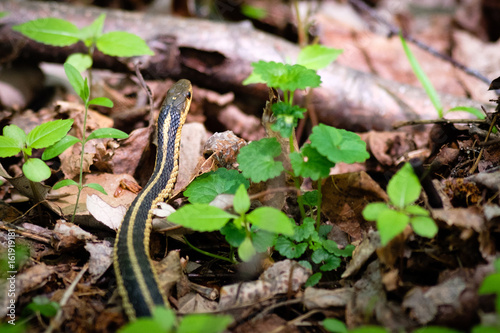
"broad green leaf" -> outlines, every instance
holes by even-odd
[[[261,78],[269,87],[278,88],[284,91],[292,91],[305,89],[309,87],[313,88],[318,87],[321,83],[321,78],[314,70],[308,69],[300,65],[289,65],[272,61],[270,62],[260,61],[251,64],[253,65],[255,74],[261,77]]]
[[[279,236],[276,241],[275,248],[281,255],[286,257],[290,259],[299,258],[306,251],[307,247],[307,243],[302,243],[296,244],[288,238],[283,236]]]
[[[102,106],[106,107],[111,108],[113,107],[113,103],[109,98],[103,97],[98,97],[89,101],[88,105],[95,105]]]
[[[72,23],[62,19],[56,18],[41,18],[18,25],[12,27],[12,29],[19,32],[35,41],[54,46],[69,46],[79,41],[79,29]]]
[[[103,53],[108,55],[122,57],[128,57],[146,55],[154,55],[154,53],[145,42],[142,38],[134,34],[122,31],[112,31],[104,34],[97,38],[96,43],[97,48]]]
[[[423,216],[415,216],[410,219],[410,222],[415,233],[423,237],[432,238],[437,234],[438,230],[438,228],[436,224],[432,218]]]
[[[189,198],[190,203],[209,203],[214,200],[217,195],[226,193],[227,194],[234,194],[240,185],[240,184],[244,184],[247,190],[249,187],[249,183],[247,179],[236,170],[229,170],[224,168],[220,168],[213,172],[206,173],[196,178],[187,188],[184,192],[184,195]]]
[[[369,156],[366,150],[366,144],[357,134],[341,129],[337,129],[333,127],[321,124],[313,128],[313,132],[310,136],[311,145],[322,155],[326,156],[331,162],[337,163],[342,162],[347,163],[364,162]]]
[[[262,77],[254,72],[252,72],[242,83],[243,85],[247,85],[259,83],[266,83],[262,78]]]
[[[381,241],[382,246],[384,246],[395,237],[401,233],[405,229],[409,222],[409,217],[403,213],[388,209],[390,210],[385,210],[379,214],[376,224],[380,235]]]
[[[19,147],[18,143],[15,139],[8,137],[4,136],[0,136],[0,157],[6,157],[13,156],[17,154],[21,151],[21,147]]]
[[[353,329],[348,332],[350,333],[388,333],[389,331],[382,327],[377,326],[373,326],[367,325],[369,326],[364,326]]]
[[[471,331],[471,333],[500,333],[500,329],[494,326],[486,326],[478,325],[474,327],[473,327]],[[498,303],[498,300],[497,301]]]
[[[84,79],[84,83],[83,88],[82,95],[81,97],[84,102],[87,103],[86,105],[88,108],[88,99],[90,95],[90,89],[88,83],[88,79],[86,76]]]
[[[263,230],[255,230],[254,232],[255,227],[252,227],[252,243],[256,251],[260,253],[267,251],[269,247],[270,247],[274,246],[277,236],[277,234]]]
[[[403,167],[392,177],[388,184],[387,189],[387,193],[390,199],[391,203],[398,208],[402,208],[415,202],[419,198],[421,190],[421,186],[417,176],[415,174],[412,167],[409,163],[405,163]]]
[[[303,241],[309,238],[315,231],[315,220],[309,217],[306,217],[301,225],[295,226],[295,231],[294,235],[289,238],[293,240],[299,242]]]
[[[330,169],[336,165],[332,162],[322,155],[314,148],[309,144],[305,144],[302,148],[300,152],[294,152],[290,154],[290,160],[295,176],[301,176],[306,178],[308,177],[315,181],[319,179],[328,177],[330,173]]]
[[[191,333],[200,332],[207,333],[220,333],[224,331],[233,321],[232,317],[228,315],[195,314],[190,314],[190,315],[183,317],[176,332],[179,333]]]
[[[244,185],[242,184],[241,183],[238,189],[235,194],[233,201],[233,205],[235,212],[242,215],[248,211],[250,207],[250,200],[246,189]]]
[[[66,62],[64,65],[64,69],[70,83],[75,91],[84,101],[86,100],[84,92],[84,88],[85,82],[82,76],[78,70],[71,64]]]
[[[296,105],[290,105],[284,102],[279,102],[272,105],[272,111],[276,118],[275,122],[271,126],[272,130],[277,132],[279,131],[282,137],[286,138],[290,137],[293,132],[294,128],[297,126],[298,120],[303,118],[304,114],[307,110]]]
[[[373,202],[375,203],[370,203],[366,205],[362,212],[363,217],[368,221],[376,221],[378,217],[382,212],[386,210],[390,210],[386,203],[380,202]]]
[[[319,228],[318,233],[317,233],[319,237],[327,238],[328,233],[329,234],[333,227],[332,225],[325,224],[321,224]],[[317,239],[313,239],[313,240],[318,241]],[[314,234],[313,235],[314,237]]]
[[[322,323],[323,327],[330,332],[335,333],[348,333],[347,327],[346,327],[345,323],[337,319],[331,318],[326,318]]]
[[[305,260],[301,260],[297,262],[299,263],[298,264],[307,269],[311,271],[312,271],[312,266],[310,262]]]
[[[29,304],[28,303],[27,309],[31,311],[39,313],[45,317],[54,317],[61,306],[57,302],[51,301],[45,296],[35,296]]]
[[[461,111],[469,113],[475,116],[479,119],[485,119],[485,113],[480,110],[476,108],[472,107],[461,106],[457,106],[457,107],[452,108],[445,112],[448,113],[453,112],[457,112]]]
[[[100,192],[104,194],[105,195],[107,195],[107,193],[103,187],[99,184],[95,183],[89,183],[87,184],[86,184],[82,187],[86,187],[91,188]]]
[[[9,12],[1,11],[0,12],[0,18],[7,17],[5,16],[9,15]]]
[[[59,155],[67,149],[76,143],[81,141],[79,139],[75,137],[70,135],[67,135],[52,145],[45,149],[42,155],[42,159],[44,160],[48,160],[53,158]]]
[[[87,137],[86,141],[88,141],[94,139],[105,138],[124,139],[128,138],[128,134],[122,131],[112,128],[99,128],[94,131]]]
[[[26,145],[31,148],[35,148],[36,149],[49,147],[64,137],[72,127],[73,121],[72,119],[66,119],[64,120],[58,120],[47,122],[35,127],[27,136],[26,141]]]
[[[78,183],[71,179],[64,179],[60,181],[53,185],[53,190],[57,190],[58,189],[66,186],[70,186],[73,185],[78,186]]]
[[[303,202],[304,204],[309,206],[312,207],[319,205],[319,194],[318,190],[311,190],[313,191],[308,191],[303,194]]]
[[[495,271],[499,273],[500,273],[500,258],[497,258],[494,263]]]
[[[495,293],[500,295],[500,273],[493,273],[495,274],[488,275],[483,281],[480,287],[478,292],[480,295],[487,294],[491,294]]]
[[[313,252],[311,256],[311,259],[314,263],[319,264],[328,259],[332,255],[323,248],[321,247]]]
[[[223,227],[230,219],[239,217],[228,213],[221,209],[207,204],[190,204],[182,207],[168,217],[169,221],[197,231],[216,231]]]
[[[238,248],[238,255],[240,259],[246,262],[250,261],[252,258],[256,253],[256,251],[252,243],[252,241],[250,237],[246,237],[243,241]]]
[[[50,168],[40,159],[36,158],[30,158],[23,164],[22,168],[24,175],[30,180],[34,182],[40,182],[49,178],[51,174]]]
[[[406,212],[411,215],[416,216],[430,216],[430,212],[425,209],[425,208],[415,205],[411,205],[404,208],[404,212]]]
[[[433,326],[426,326],[428,327],[423,327],[415,330],[411,333],[461,333],[461,331],[445,327]]]
[[[155,319],[143,317],[129,323],[118,330],[118,333],[136,333],[140,332],[155,333],[165,333],[165,331],[160,323],[158,323]],[[171,332],[173,331],[168,331]]]
[[[106,16],[105,14],[101,14],[98,18],[94,20],[91,24],[87,26],[82,28],[80,31],[80,38],[83,40],[87,47],[90,47],[95,41],[98,37],[102,35],[102,33],[104,22]]]
[[[279,176],[284,169],[282,163],[273,159],[281,154],[281,148],[276,138],[266,138],[258,141],[254,141],[246,146],[241,148],[237,160],[245,178],[249,178],[254,182],[260,182]]]
[[[310,287],[316,285],[320,281],[322,277],[322,273],[318,272],[316,273],[315,273],[309,277],[305,284],[305,287]]]
[[[426,93],[431,101],[437,112],[439,118],[443,118],[443,109],[438,95],[432,84],[418,62],[418,61],[411,51],[402,35],[400,33],[400,37],[405,53],[416,76],[422,85]]]
[[[244,228],[240,228],[236,227],[235,223],[227,223],[227,224],[223,226],[220,230],[221,234],[224,235],[226,240],[231,246],[236,247],[240,246],[241,244],[245,239],[246,235],[246,231]]]
[[[6,137],[12,138],[16,141],[19,148],[23,148],[26,141],[26,134],[23,129],[22,129],[16,125],[9,125],[4,127],[3,131],[3,135]]]
[[[263,230],[265,230],[276,233],[279,233],[290,236],[294,234],[294,225],[290,221],[286,214],[276,208],[264,206],[265,207],[260,207],[247,214],[247,219],[249,222]]]
[[[342,49],[338,49],[330,48],[320,45],[316,44],[307,46],[302,49],[297,59],[297,64],[301,65],[307,68],[315,70],[321,69],[326,67],[336,59],[343,51]]]
[[[72,53],[66,60],[65,63],[69,63],[70,64],[77,69],[80,73],[92,67],[93,61],[89,54],[76,53]]]
[[[172,309],[168,309],[163,306],[158,306],[153,309],[153,320],[159,324],[165,333],[166,332],[167,332],[173,328],[177,321],[176,315]]]
[[[340,256],[347,257],[352,256],[352,252],[354,251],[355,247],[352,245],[347,245],[344,249],[340,249],[339,250],[338,245],[335,241],[327,239],[323,241],[322,240],[322,244],[324,248],[324,249],[330,253],[340,257]]]
[[[246,16],[252,19],[260,20],[266,17],[268,13],[266,9],[264,8],[254,6],[243,3],[241,6],[241,13]]]
[[[320,265],[320,270],[325,272],[328,271],[334,270],[340,267],[342,260],[341,262],[341,258],[334,255],[330,255],[327,259],[324,260],[324,263],[321,267]]]

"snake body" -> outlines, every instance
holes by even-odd
[[[149,240],[152,227],[152,208],[156,208],[157,203],[165,200],[171,196],[177,178],[181,131],[190,107],[192,96],[192,87],[189,81],[183,79],[174,84],[170,89],[161,107],[157,122],[158,146],[154,171],[148,182],[132,203],[123,220],[115,241],[113,261],[119,292],[122,298],[125,311],[130,320],[134,320],[138,317],[151,316],[153,308],[157,306],[168,306],[167,296],[158,288],[158,278],[149,254]]]

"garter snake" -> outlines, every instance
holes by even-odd
[[[158,202],[166,200],[172,194],[178,172],[178,160],[180,147],[181,131],[190,107],[192,95],[192,87],[189,81],[183,79],[174,84],[170,89],[161,107],[157,122],[157,137],[158,145],[154,170],[148,182],[132,203],[123,220],[115,241],[113,261],[119,292],[122,298],[125,311],[130,320],[145,316],[151,316],[154,306],[168,306],[167,298],[158,287],[158,278],[149,255],[149,239],[152,227],[152,208],[156,208]]]

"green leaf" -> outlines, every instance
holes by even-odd
[[[205,204],[190,204],[182,207],[168,217],[169,221],[197,231],[216,231],[223,227],[230,219],[239,217],[231,214],[230,214],[219,208]]]
[[[311,256],[311,259],[314,263],[319,264],[328,259],[332,255],[325,250],[325,249],[321,247],[313,252]]]
[[[66,60],[65,63],[69,63],[70,64],[77,69],[80,73],[92,67],[93,61],[89,54],[76,53],[72,53]]]
[[[322,277],[322,273],[318,272],[309,277],[305,284],[305,287],[311,287],[315,285],[320,281]]]
[[[25,144],[26,140],[26,133],[21,128],[16,125],[9,125],[4,127],[3,132],[4,136],[15,140],[19,148],[23,148]]]
[[[82,76],[78,70],[71,64],[66,62],[64,65],[64,69],[70,83],[75,91],[82,99],[82,100],[86,101],[85,94],[85,90],[84,88],[85,82]]]
[[[115,105],[113,103],[109,98],[103,97],[98,97],[89,101],[88,105],[95,105],[102,106],[106,107],[111,108]]]
[[[66,46],[74,44],[79,41],[79,29],[72,23],[62,19],[56,18],[41,18],[18,25],[12,27],[12,29],[19,32],[35,41],[54,46]]]
[[[249,209],[250,207],[250,200],[244,184],[240,184],[239,188],[238,189],[235,194],[233,201],[233,205],[235,212],[236,212],[241,215],[245,214]]]
[[[36,296],[32,299],[31,303],[28,304],[27,309],[28,309],[36,313],[40,313],[42,316],[47,317],[54,317],[57,313],[60,307],[58,303],[56,302],[51,301],[45,296]]]
[[[104,194],[105,195],[107,195],[107,193],[103,187],[99,184],[95,183],[89,183],[85,185],[82,187],[86,187],[91,188],[100,192]]]
[[[153,320],[160,325],[163,331],[167,332],[173,328],[177,321],[176,315],[172,309],[168,309],[163,306],[158,306],[153,308]]]
[[[255,74],[259,75],[262,79],[269,87],[278,88],[284,91],[292,91],[305,89],[309,87],[313,88],[318,87],[321,83],[321,78],[315,71],[300,65],[289,65],[272,61],[270,62],[260,61],[251,64],[253,65]]]
[[[494,263],[495,271],[499,273],[500,273],[500,258],[497,258]]]
[[[370,203],[366,205],[362,212],[363,217],[368,221],[376,221],[378,217],[382,212],[386,210],[390,210],[386,203],[380,202],[373,202],[375,203]]]
[[[282,163],[273,159],[281,154],[281,148],[276,138],[267,138],[256,141],[254,141],[247,145],[241,148],[237,160],[245,178],[249,178],[254,182],[260,182],[279,176],[284,169]]]
[[[297,126],[298,120],[303,118],[304,114],[307,110],[296,105],[291,105],[287,103],[283,102],[277,102],[271,106],[273,113],[276,117],[276,121],[271,125],[272,130],[279,131],[282,137],[287,138],[291,136],[293,129]]]
[[[423,216],[415,216],[410,219],[410,222],[415,233],[423,237],[432,238],[437,234],[438,230],[438,228],[436,224],[432,218]]]
[[[430,216],[430,212],[425,209],[425,208],[415,205],[409,205],[404,208],[404,212],[408,213],[409,215],[416,216]]]
[[[330,332],[337,333],[348,333],[348,331],[346,325],[341,321],[337,319],[331,318],[327,318],[329,319],[325,319],[322,323],[323,327]]]
[[[65,186],[69,186],[73,185],[78,186],[78,183],[77,183],[71,179],[64,179],[60,181],[53,185],[53,190],[56,190]]]
[[[48,160],[53,158],[59,155],[67,149],[76,143],[81,141],[79,139],[75,137],[70,135],[67,135],[52,145],[45,149],[42,155],[42,159],[44,160]]]
[[[333,227],[332,225],[325,224],[321,224],[318,231],[318,236],[321,237],[326,238],[328,234],[329,234]]]
[[[87,47],[90,47],[98,37],[102,35],[102,32],[104,23],[106,16],[105,14],[101,14],[98,18],[93,21],[89,26],[83,27],[80,31],[80,36],[82,40],[84,40],[85,43]]]
[[[86,106],[87,108],[88,106],[88,102],[87,102],[90,95],[90,89],[88,83],[88,78],[86,77],[84,78],[84,82],[82,94],[81,99],[85,102]]]
[[[326,67],[336,59],[343,51],[342,49],[338,49],[330,48],[320,45],[316,44],[307,46],[302,49],[297,59],[297,64],[301,65],[307,68],[315,70],[321,69]]]
[[[500,294],[500,273],[493,273],[495,274],[488,275],[483,281],[480,287],[478,292],[480,295],[487,294]]]
[[[94,131],[87,137],[86,141],[93,140],[91,139],[109,138],[120,139],[124,139],[128,138],[128,134],[122,131],[112,128],[99,128]]]
[[[230,194],[234,194],[240,185],[241,184],[245,185],[246,190],[249,188],[249,183],[247,179],[236,170],[229,170],[224,168],[220,168],[215,171],[203,174],[195,179],[187,188],[184,192],[184,195],[189,198],[190,203],[209,203],[214,200],[217,195],[225,193]]]
[[[259,83],[266,83],[259,74],[257,74],[254,72],[252,72],[242,83],[243,85],[247,85]]]
[[[68,132],[71,128],[73,123],[73,119],[66,119],[64,120],[58,120],[47,122],[35,127],[27,136],[26,141],[26,145],[31,148],[35,148],[35,149],[48,147],[52,145],[63,138]]]
[[[294,171],[295,176],[301,176],[305,178],[309,177],[310,178],[315,181],[319,179],[328,177],[330,173],[330,169],[334,167],[335,163],[332,162],[325,157],[309,144],[305,144],[302,148],[300,152],[294,152],[289,155],[291,164]]]
[[[388,332],[385,328],[377,326],[367,325],[369,326],[364,326],[353,329],[348,332],[350,333],[388,333]]]
[[[310,262],[305,260],[301,260],[297,262],[299,263],[298,264],[305,268],[311,270],[312,272],[312,266]]]
[[[306,251],[307,247],[307,243],[302,243],[296,244],[289,239],[283,236],[279,236],[276,241],[275,248],[281,255],[291,259],[295,258],[299,258]]]
[[[260,20],[266,17],[268,13],[266,9],[264,8],[254,6],[246,4],[243,3],[240,8],[242,14],[252,19]]]
[[[400,212],[389,209],[390,210],[385,210],[379,214],[376,224],[380,234],[381,242],[382,246],[384,246],[395,237],[401,233],[409,223],[410,218],[406,215]]]
[[[295,226],[295,231],[294,235],[289,238],[295,241],[299,242],[303,241],[307,239],[315,232],[316,232],[315,227],[315,220],[309,217],[306,217],[301,225],[297,226]]]
[[[252,242],[255,249],[259,253],[267,251],[268,248],[273,246],[274,245],[277,238],[277,234],[263,230],[256,230],[252,232]],[[253,230],[256,228],[252,227],[251,229]]]
[[[5,16],[9,15],[9,12],[1,11],[0,12],[0,18],[7,17]]]
[[[331,162],[337,163],[342,162],[347,163],[364,162],[369,156],[366,150],[366,144],[357,134],[341,129],[337,129],[333,127],[321,124],[313,128],[313,132],[310,136],[311,145],[322,155],[326,156]]]
[[[321,271],[329,271],[334,270],[340,267],[341,263],[341,258],[334,255],[330,255],[327,259],[324,260],[324,263],[320,268]]]
[[[256,251],[252,243],[252,241],[250,237],[246,237],[243,241],[238,248],[238,254],[241,260],[245,261],[246,262],[250,261],[252,258],[256,253]]]
[[[429,79],[419,64],[416,58],[411,51],[402,35],[400,33],[400,37],[405,53],[416,76],[422,85],[426,93],[431,101],[437,112],[439,118],[443,118],[443,108],[440,101],[439,97],[437,93]]]
[[[461,106],[457,106],[448,110],[446,113],[463,111],[471,114],[475,116],[479,119],[485,119],[485,113],[480,110],[476,108],[472,107]]]
[[[24,175],[30,180],[34,182],[40,182],[49,178],[51,174],[50,168],[40,159],[36,158],[30,158],[23,164],[22,168]]]
[[[199,314],[191,314],[183,318],[177,330],[177,333],[194,333],[198,332],[209,333],[218,333],[222,332],[233,322],[233,318],[228,315],[221,315]]]
[[[128,57],[146,55],[154,55],[154,53],[145,42],[142,38],[134,34],[122,31],[115,31],[106,33],[97,38],[96,43],[97,48],[103,53],[108,55],[122,57]]]
[[[0,157],[6,157],[13,156],[17,154],[21,151],[21,149],[18,144],[18,143],[15,139],[8,137],[4,136],[0,136]]]
[[[474,327],[473,326],[471,333],[500,333],[500,328],[499,328],[492,326],[486,326],[478,325]]]
[[[265,230],[276,233],[279,233],[290,236],[294,234],[294,225],[290,221],[286,214],[276,208],[263,206],[265,207],[260,207],[247,214],[247,219],[249,222],[263,230]]]
[[[160,323],[155,320],[151,318],[147,318],[143,317],[129,323],[118,330],[118,333],[136,333],[140,332],[157,333],[165,333],[165,331]]]
[[[461,333],[461,331],[445,327],[431,326],[426,326],[428,327],[424,327],[414,330],[413,333]]]
[[[236,247],[240,246],[241,244],[245,239],[246,235],[246,231],[244,228],[240,228],[236,227],[235,223],[227,223],[227,224],[223,226],[220,230],[221,234],[224,235],[226,240],[231,246]]]
[[[405,163],[403,167],[392,177],[388,184],[387,189],[387,193],[389,197],[392,204],[398,208],[402,208],[415,202],[419,198],[421,190],[421,186],[418,178],[413,171],[413,169],[409,163]]]
[[[349,244],[344,249],[340,249],[339,250],[338,245],[335,241],[326,239],[327,240],[322,241],[322,246],[323,244],[324,249],[330,253],[340,257],[340,256],[347,257],[352,256],[352,252],[353,252],[355,248],[354,246]]]
[[[303,202],[304,204],[309,206],[312,207],[319,205],[319,194],[318,190],[314,190],[310,191],[303,193]]]

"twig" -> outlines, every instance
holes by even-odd
[[[393,124],[393,128],[396,129],[407,126],[421,125],[430,124],[471,124],[475,123],[480,124],[488,124],[491,122],[486,119],[427,119],[425,120],[415,120],[396,122]]]

